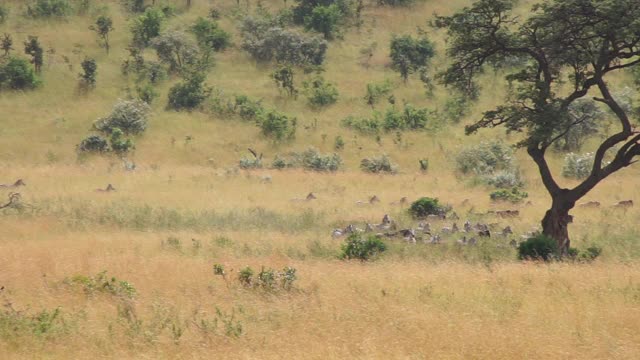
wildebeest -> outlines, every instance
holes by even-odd
[[[408,201],[407,197],[402,197],[400,200],[396,201],[390,203],[390,205],[404,205],[408,203]]]
[[[311,192],[304,198],[294,198],[289,201],[296,202],[306,202],[311,201],[317,199],[317,197]]]
[[[20,201],[21,197],[20,193],[11,192],[8,196],[9,198],[9,202],[5,204],[1,205],[0,204],[0,209],[6,208],[15,205]]]
[[[589,202],[582,203],[578,205],[579,207],[586,208],[597,208],[601,206],[601,203],[597,201],[587,201]]]
[[[495,213],[498,217],[505,218],[515,217],[519,216],[519,210],[504,210],[500,211],[496,211]]]
[[[26,186],[26,183],[22,180],[24,179],[19,179],[12,184],[0,184],[0,188],[16,188],[22,186]]]
[[[116,191],[112,184],[108,184],[106,188],[104,189],[96,189],[96,192],[111,192]]]
[[[618,208],[626,209],[632,207],[634,205],[632,200],[623,200],[625,201],[621,201],[613,205],[613,207]]]

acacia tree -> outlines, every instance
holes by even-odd
[[[634,163],[640,155],[640,131],[632,125],[630,114],[613,95],[606,80],[611,74],[640,65],[640,8],[636,0],[550,0],[533,6],[529,18],[523,19],[511,14],[512,2],[505,0],[479,0],[469,7],[449,17],[436,17],[435,26],[448,29],[449,41],[448,54],[452,60],[451,65],[440,76],[445,84],[453,85],[471,95],[477,93],[476,77],[486,65],[500,66],[506,63],[517,64],[515,72],[506,77],[512,86],[512,93],[501,106],[484,113],[482,118],[465,129],[468,135],[480,129],[502,126],[509,132],[523,133],[522,140],[518,145],[525,148],[538,167],[544,185],[551,196],[552,202],[542,221],[543,233],[557,241],[564,255],[569,248],[568,224],[572,222],[570,211],[578,201],[608,176]],[[588,177],[574,188],[564,188],[556,182],[545,156],[550,146],[581,124],[582,118],[571,117],[571,107],[578,99],[589,99],[607,107],[615,117],[620,130],[602,141],[595,153],[593,166]],[[610,163],[603,160],[607,154],[611,159]]]

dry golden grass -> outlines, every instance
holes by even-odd
[[[217,56],[208,81],[230,93],[245,93],[298,118],[300,125],[294,142],[276,145],[260,136],[257,127],[200,113],[165,112],[166,91],[178,78],[162,83],[148,132],[136,142],[135,171],[123,171],[120,160],[105,157],[78,161],[74,146],[88,134],[92,122],[106,114],[134,83],[123,78],[119,69],[129,37],[127,19],[114,1],[105,1],[116,24],[109,57],[96,44],[94,34],[87,30],[92,17],[38,23],[18,15],[22,1],[8,1],[13,10],[10,20],[0,27],[0,33],[12,32],[17,49],[28,34],[39,35],[44,46],[56,48],[56,56],[46,59],[42,88],[26,93],[0,92],[0,184],[24,178],[28,186],[20,189],[26,208],[21,212],[9,210],[0,215],[0,300],[23,312],[20,318],[60,307],[66,327],[45,337],[6,326],[11,313],[0,309],[0,359],[130,358],[163,359],[228,358],[522,359],[528,358],[599,359],[637,359],[640,353],[640,251],[637,226],[640,210],[614,211],[608,205],[627,199],[640,200],[639,167],[634,165],[605,181],[583,200],[601,201],[603,209],[577,209],[571,230],[576,247],[601,246],[604,254],[592,264],[557,263],[546,265],[519,263],[507,239],[494,239],[474,248],[455,247],[453,237],[440,247],[391,243],[389,252],[373,263],[338,261],[339,241],[330,238],[330,229],[351,223],[377,222],[387,212],[404,225],[414,225],[403,208],[389,204],[403,197],[435,196],[452,205],[461,217],[512,226],[518,235],[536,226],[550,202],[532,163],[522,152],[517,154],[532,204],[512,205],[490,203],[487,189],[456,173],[454,157],[464,145],[503,136],[498,129],[465,138],[461,127],[504,97],[501,74],[486,74],[482,84],[489,90],[461,123],[432,132],[404,133],[402,145],[394,144],[392,134],[383,136],[380,143],[340,127],[339,120],[350,114],[370,114],[362,99],[367,83],[390,79],[397,99],[434,109],[442,107],[449,93],[440,87],[429,100],[417,78],[405,86],[388,66],[388,42],[392,33],[414,33],[417,26],[425,27],[432,12],[449,13],[469,2],[458,0],[429,0],[408,9],[367,7],[363,29],[350,31],[329,46],[325,77],[338,85],[340,102],[321,112],[311,110],[302,98],[295,102],[278,96],[267,68],[257,66],[237,47]],[[345,169],[333,175],[291,170],[230,171],[251,145],[271,159],[274,155],[311,146],[330,153],[336,135],[345,137]],[[273,293],[242,288],[235,281],[237,271],[246,266],[296,267],[299,280],[294,291]],[[101,293],[89,295],[63,281],[76,275],[94,275],[102,271],[134,285],[138,293],[133,300]],[[80,62],[85,55],[95,57],[99,64],[98,87],[88,95],[78,95],[75,85]],[[361,158],[386,152],[401,167],[398,175],[366,175],[357,168]],[[241,336],[226,336],[222,322],[207,334],[196,325],[202,320],[228,319],[231,313],[243,329]],[[194,8],[170,21],[169,28],[183,28],[210,9],[210,1],[193,0]],[[442,69],[446,61],[443,34],[431,32],[439,52],[433,68]],[[520,218],[505,220],[479,214],[507,208],[520,209]],[[368,69],[362,68],[360,50],[374,42],[379,44]],[[213,274],[213,263],[224,264],[229,272],[229,284]],[[234,18],[226,15],[220,23],[239,42]],[[383,201],[373,207],[355,204],[375,194]],[[214,2],[228,15],[235,8],[235,1]],[[430,159],[429,173],[418,173],[418,158]],[[161,244],[172,236],[182,241],[180,250]],[[123,308],[134,312],[141,323],[136,325],[122,315]],[[559,173],[563,156],[552,154],[552,169]],[[291,202],[311,192],[319,197],[314,202]],[[95,192],[110,182],[118,191],[108,194]],[[282,1],[262,1],[271,9],[283,7]],[[0,204],[10,190],[0,188]],[[195,138],[188,144],[182,141],[187,134]],[[71,59],[73,70],[63,60],[63,55]],[[271,183],[262,182],[261,176],[271,176]],[[192,247],[192,238],[200,242],[200,248]]]

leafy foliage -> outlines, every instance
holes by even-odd
[[[205,75],[200,73],[191,73],[193,74],[188,74],[184,81],[175,85],[169,90],[168,99],[168,108],[178,111],[183,110],[192,110],[198,108],[209,96],[212,90],[205,83]]]
[[[578,179],[583,179],[589,176],[592,170],[595,157],[593,153],[581,154],[570,153],[565,156],[563,165],[562,174],[564,177]]]
[[[297,97],[298,90],[295,88],[294,79],[294,72],[291,66],[287,65],[283,65],[276,69],[271,75],[278,88],[284,90],[289,97]]]
[[[201,17],[199,17],[191,28],[191,32],[195,35],[199,46],[204,50],[205,49],[218,52],[227,49],[231,44],[231,35],[219,27],[218,22]]]
[[[388,81],[377,83],[371,83],[367,84],[366,94],[364,98],[367,104],[374,108],[375,104],[379,103],[379,100],[385,97],[387,97],[389,100],[392,95],[392,84]]]
[[[510,189],[502,189],[494,191],[490,195],[491,200],[496,201],[506,201],[514,203],[517,203],[528,197],[528,193],[521,190],[517,187],[514,187]]]
[[[355,233],[349,236],[342,245],[340,258],[348,260],[355,259],[355,260],[368,261],[376,259],[379,255],[387,250],[387,247],[380,237],[374,235],[370,235],[365,238],[361,234]]]
[[[80,287],[88,296],[97,293],[104,293],[119,297],[134,298],[137,292],[134,286],[130,283],[126,281],[120,280],[114,277],[109,278],[107,275],[107,271],[103,271],[93,276],[77,275],[64,280],[64,283],[73,287]]]
[[[0,25],[1,25],[6,22],[9,16],[9,8],[4,4],[0,4]]]
[[[437,198],[422,197],[412,203],[409,209],[411,216],[417,219],[421,219],[425,218],[429,215],[444,215],[451,209],[447,206],[443,205],[442,206]]]
[[[109,37],[110,33],[114,30],[113,23],[112,19],[108,16],[104,15],[100,15],[97,19],[94,25],[90,26],[89,29],[95,32],[98,36],[101,41],[101,45],[105,48],[107,53],[109,53],[110,45],[109,41]]]
[[[73,9],[72,5],[70,4],[68,0],[34,0],[31,4],[27,5],[27,15],[34,18],[40,18],[63,17],[70,15]]]
[[[162,34],[154,38],[151,42],[152,47],[156,50],[156,53],[160,61],[168,66],[170,72],[180,72],[190,66],[196,65],[198,61],[198,49],[193,41],[185,33],[178,31],[167,31]]]
[[[41,45],[37,36],[29,36],[28,41],[25,41],[24,45],[25,47],[25,54],[30,55],[32,58],[31,62],[34,66],[35,71],[39,74],[41,71],[42,66],[44,62],[44,50]]]
[[[86,89],[90,89],[96,87],[97,65],[95,59],[89,58],[85,58],[81,64],[83,71],[79,76],[80,76],[81,85]]]
[[[521,260],[541,260],[547,262],[558,258],[560,254],[557,241],[545,235],[538,235],[521,242],[518,247],[518,258]]]
[[[145,47],[150,45],[152,39],[160,35],[161,30],[165,17],[164,13],[160,10],[154,7],[151,7],[146,9],[144,13],[135,18],[131,27],[131,31],[133,36],[133,44],[138,47]]]
[[[361,160],[360,167],[363,171],[373,173],[389,173],[393,174],[397,173],[397,165],[393,164],[390,159],[386,154],[376,157],[366,158]]]
[[[422,68],[427,67],[430,60],[435,54],[434,46],[425,36],[415,39],[409,35],[397,36],[393,35],[390,45],[390,56],[392,61],[392,65],[395,70],[399,72],[404,81],[406,82],[410,74],[415,72]]]
[[[261,113],[258,118],[258,124],[262,130],[263,135],[264,135],[278,141],[288,140],[294,138],[297,124],[297,119],[281,113],[276,110],[268,110]]]
[[[22,90],[33,89],[40,85],[41,82],[35,72],[34,69],[27,60],[15,57],[10,57],[6,60],[0,60],[0,89],[7,88],[14,90]]]
[[[285,29],[281,27],[271,19],[259,18],[249,16],[243,19],[240,30],[243,40],[241,45],[242,49],[249,53],[257,62],[268,62],[275,61],[282,64],[313,66],[317,66],[322,64],[324,60],[327,47],[326,41],[320,37],[307,35],[291,29]]]
[[[325,172],[334,172],[340,169],[342,165],[342,160],[340,156],[336,154],[323,154],[314,148],[310,148],[300,153],[293,152],[285,156],[277,155],[272,164],[272,167],[277,169],[301,167],[306,170]]]
[[[82,140],[78,147],[78,152],[89,153],[105,153],[109,151],[109,147],[108,143],[106,139],[99,135],[91,135],[86,138]]]
[[[297,279],[297,271],[295,268],[287,266],[280,271],[275,270],[271,268],[266,268],[263,266],[258,274],[250,267],[248,266],[240,270],[237,279],[241,286],[248,288],[257,289],[269,292],[290,291],[294,289],[294,284]],[[220,264],[214,264],[214,274],[222,277],[226,279],[226,274],[224,270],[224,266]]]
[[[469,146],[462,150],[456,157],[457,169],[464,174],[473,174],[481,176],[485,175],[489,175],[501,170],[510,170],[515,168],[515,161],[512,148],[500,141],[491,141]]]
[[[375,111],[372,118],[359,118],[350,116],[342,120],[342,125],[346,127],[351,128],[365,134],[377,134],[381,131],[414,130],[425,130],[436,123],[428,121],[435,118],[435,113],[426,108],[416,108],[410,104],[405,104],[401,112],[394,107],[388,108],[384,114]]]
[[[329,40],[333,39],[338,31],[339,23],[343,15],[339,7],[335,3],[328,6],[317,6],[313,8],[310,15],[306,16],[304,20],[305,26],[307,29],[316,31],[323,34],[324,38]]]
[[[119,100],[114,106],[110,115],[100,119],[94,123],[94,128],[99,131],[106,134],[111,134],[116,128],[120,130],[126,135],[138,135],[143,133],[147,128],[148,119],[151,109],[145,102],[137,100]]]
[[[333,84],[324,80],[324,78],[318,76],[309,81],[304,82],[303,84],[308,101],[310,105],[317,108],[321,107],[325,107],[335,103],[339,96],[338,90],[336,88]]]

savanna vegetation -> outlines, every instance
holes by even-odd
[[[635,0],[337,0],[251,1],[215,0],[0,0],[0,357],[4,359],[135,358],[372,358],[505,359],[538,358],[636,359],[640,353],[640,210],[639,166],[640,10]]]

